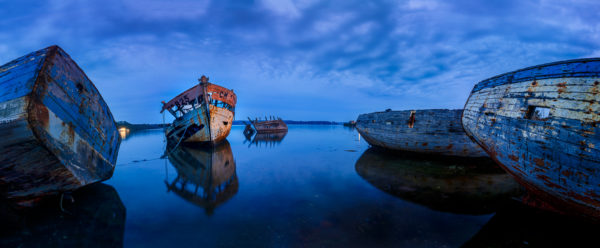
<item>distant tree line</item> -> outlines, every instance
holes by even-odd
[[[296,124],[315,125],[339,125],[342,123],[330,121],[302,121],[286,120],[282,120],[287,124]],[[240,125],[251,124],[247,121],[241,120],[235,120],[234,122],[233,120],[233,125]]]

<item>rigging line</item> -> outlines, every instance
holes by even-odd
[[[162,159],[167,159],[165,158],[161,156],[161,157],[149,159],[135,160],[131,162],[128,163],[118,164],[115,166],[123,166],[135,164],[139,163],[144,162],[152,161]]]

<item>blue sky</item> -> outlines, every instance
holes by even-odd
[[[210,77],[212,82],[234,89],[238,97],[235,119],[244,119],[248,116],[278,115],[285,119],[342,121],[354,119],[361,113],[391,109],[448,108],[462,108],[474,83],[495,75],[524,67],[559,60],[600,56],[600,2],[595,0],[573,1],[511,1],[435,1],[367,1],[343,0],[337,1],[291,0],[235,1],[131,1],[88,1],[66,0],[54,1],[0,0],[0,64],[4,63],[30,52],[54,44],[61,46],[84,70],[103,95],[117,120],[128,120],[135,123],[162,122],[160,101],[167,100],[197,83],[197,78],[204,74]]]

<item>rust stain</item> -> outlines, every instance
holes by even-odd
[[[508,156],[510,159],[516,162],[520,161],[518,160],[520,159],[516,156],[511,154],[511,155]]]
[[[567,177],[569,177],[573,175],[573,172],[569,170],[565,170],[561,172],[561,174]]]
[[[544,164],[544,160],[539,158],[535,158],[533,159],[535,164],[538,166],[545,168],[546,168]]]
[[[552,182],[551,183],[550,177],[549,177],[545,175],[536,175],[536,179],[537,178],[543,181],[545,185],[552,188],[556,188],[562,190],[567,190],[564,187],[559,185]]]
[[[415,119],[415,113],[416,115],[415,111],[412,111],[411,110],[409,119],[408,124],[409,128],[413,128],[414,127]]]
[[[74,144],[75,132],[73,128],[73,125],[70,121],[67,126],[67,129],[69,141],[69,145],[73,145]]]
[[[558,88],[558,92],[559,94],[564,92],[566,90],[567,86],[567,82],[561,82],[563,83],[559,83],[557,86]]]
[[[588,196],[579,194],[573,192],[569,192],[568,195],[573,198],[577,200],[581,201],[594,206],[600,207],[600,201],[594,199]]]

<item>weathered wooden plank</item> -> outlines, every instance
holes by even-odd
[[[487,157],[486,153],[466,135],[462,127],[461,120],[462,110],[431,109],[429,110],[423,110],[391,111],[362,114],[358,117],[356,128],[369,144],[390,149],[415,152],[454,156],[473,157]]]
[[[115,166],[120,140],[113,117],[108,107],[93,84],[71,58],[60,47],[52,46],[19,58],[0,67],[0,194],[23,204],[28,204],[44,196],[72,190],[91,183],[105,180],[111,177]]]
[[[600,123],[600,109],[598,93],[600,92],[600,59],[585,59],[559,62],[527,68],[482,81],[475,86],[465,106],[462,122],[467,134],[471,136],[507,171],[513,175],[530,190],[549,202],[550,207],[561,212],[574,212],[578,214],[600,218],[600,150],[600,135],[597,128]],[[544,116],[535,116],[536,111],[540,113],[545,112]]]

